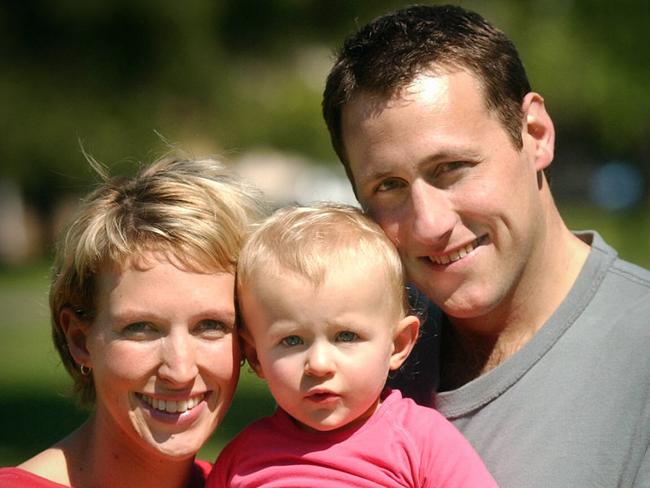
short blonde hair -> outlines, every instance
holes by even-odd
[[[108,178],[83,200],[74,219],[57,246],[50,290],[50,305],[53,340],[64,365],[73,379],[82,403],[89,404],[96,398],[92,375],[83,376],[69,351],[59,319],[62,309],[69,308],[83,320],[92,323],[96,313],[95,282],[98,274],[104,267],[121,266],[149,251],[160,252],[192,270],[235,272],[238,256],[251,224],[266,214],[266,203],[260,191],[242,181],[220,163],[212,159],[191,159],[169,156],[145,166],[132,178],[118,177]],[[101,175],[100,167],[90,162]]]
[[[316,287],[323,283],[331,267],[357,261],[380,265],[385,272],[387,300],[392,300],[401,315],[406,315],[408,309],[402,263],[394,246],[379,226],[359,209],[349,205],[327,202],[322,202],[308,206],[291,206],[278,210],[256,228],[242,250],[237,268],[237,290],[254,283],[257,276],[271,272],[291,271],[303,277]]]

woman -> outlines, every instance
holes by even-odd
[[[0,469],[0,486],[71,487],[105,486],[170,487],[201,486],[211,465],[194,459],[197,452],[219,424],[230,405],[239,374],[240,352],[235,330],[234,273],[239,251],[249,225],[266,212],[260,193],[239,181],[216,161],[166,158],[145,167],[132,179],[110,179],[85,199],[77,216],[58,246],[50,297],[54,343],[82,401],[95,406],[92,416],[68,437],[15,468]]]

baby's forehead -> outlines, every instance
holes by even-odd
[[[239,309],[245,324],[253,329],[264,330],[272,325],[277,328],[279,323],[285,326],[324,324],[362,323],[382,325],[388,323],[394,323],[403,317],[404,312],[402,296],[379,269],[370,268],[366,269],[362,266],[350,266],[326,270],[323,281],[315,282],[306,277],[290,270],[277,273],[265,273],[241,287],[238,294],[239,302]]]
[[[343,279],[350,281],[365,282],[372,277],[376,280],[388,283],[391,278],[391,270],[389,265],[375,253],[368,253],[347,250],[343,252],[329,253],[325,252],[314,258],[294,262],[291,258],[285,259],[271,258],[266,260],[262,266],[256,266],[247,273],[247,279],[241,284],[244,288],[270,282],[290,281],[310,289],[318,290],[331,282]]]
[[[365,301],[377,306],[388,303],[401,304],[404,293],[400,282],[393,280],[385,267],[373,260],[351,260],[343,264],[320,268],[318,273],[309,274],[276,265],[252,276],[238,286],[238,295],[243,306],[248,306],[279,307],[295,307],[317,303],[357,303]]]

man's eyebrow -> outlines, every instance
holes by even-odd
[[[384,178],[391,175],[395,173],[395,171],[390,169],[373,169],[368,171],[361,174],[359,179],[365,181],[372,181]]]
[[[479,158],[479,153],[475,150],[466,146],[455,146],[453,147],[443,148],[436,152],[426,156],[416,163],[417,167],[424,164],[446,162],[456,160],[473,160]]]

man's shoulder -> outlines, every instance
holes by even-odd
[[[628,280],[633,283],[634,283],[650,292],[650,270],[633,263],[618,258],[612,263],[611,271],[619,276],[623,279]]]
[[[590,245],[593,253],[597,255],[600,261],[607,264],[605,270],[604,278],[605,284],[614,287],[614,291],[618,290],[622,293],[630,293],[631,289],[636,289],[635,294],[640,294],[646,296],[650,293],[650,270],[628,261],[620,257],[615,249],[610,245],[595,231],[583,231],[575,234]]]
[[[618,348],[621,353],[640,347],[650,347],[650,270],[620,258],[612,247],[603,240],[601,236],[594,232],[591,244],[593,253],[598,253],[603,264],[600,272],[593,275],[594,281],[586,286],[593,287],[594,292],[589,292],[591,298],[581,317],[585,324],[596,324],[600,333],[596,333],[596,329],[590,329],[590,333],[596,337],[607,338],[606,348],[613,354],[613,349]]]

